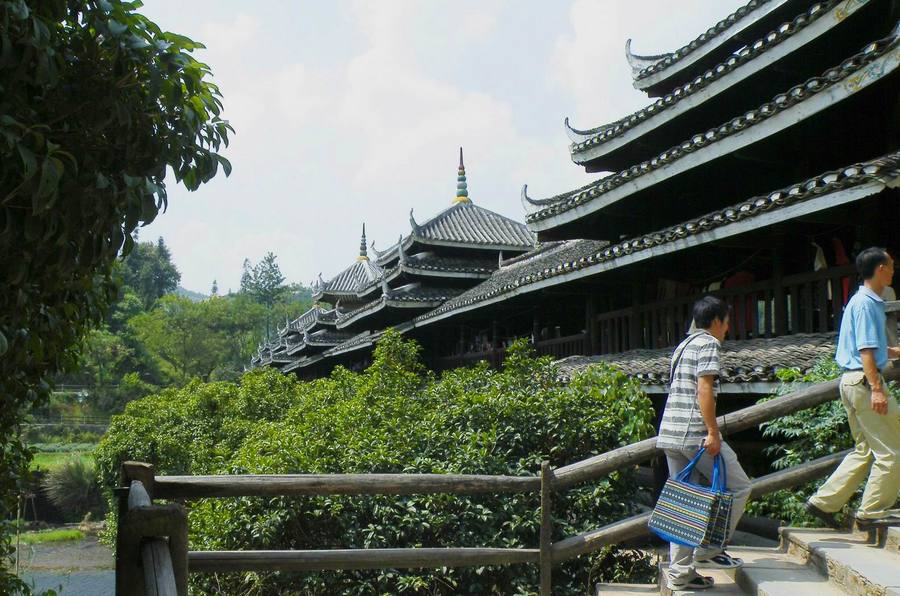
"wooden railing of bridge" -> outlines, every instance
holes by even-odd
[[[603,547],[647,534],[647,514],[639,515],[552,543],[552,493],[598,479],[614,471],[650,460],[657,455],[655,437],[555,469],[545,461],[538,476],[490,476],[439,474],[323,474],[207,476],[156,476],[150,464],[126,461],[122,468],[123,485],[117,491],[120,500],[116,560],[116,594],[187,595],[187,572],[295,571],[400,568],[428,568],[502,565],[528,563],[540,565],[540,594],[551,594],[552,566]],[[153,504],[151,499],[176,500],[261,496],[459,494],[513,493],[540,492],[540,522],[539,543],[536,548],[413,548],[259,551],[187,551],[187,510],[179,503]],[[794,393],[721,416],[717,421],[724,434],[732,434],[789,414],[823,404],[838,397],[838,380],[804,388]],[[846,453],[837,453],[753,480],[752,497],[803,484],[830,473]],[[889,380],[900,380],[900,368],[889,369],[884,376]]]

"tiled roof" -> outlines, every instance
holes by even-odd
[[[377,311],[388,305],[406,303],[412,306],[418,303],[424,308],[432,308],[460,294],[464,290],[460,288],[447,288],[435,287],[414,283],[394,289],[386,295],[383,294],[378,298],[356,309],[339,315],[336,326],[341,327],[358,318],[365,313]]]
[[[868,45],[859,53],[845,60],[838,66],[829,69],[824,73],[775,96],[771,101],[730,120],[722,125],[697,134],[651,159],[614,174],[605,177],[578,189],[547,199],[537,201],[524,197],[527,201],[542,208],[527,215],[526,219],[530,223],[542,221],[595,200],[608,192],[678,160],[706,146],[766,121],[774,115],[795,106],[840,82],[897,48],[900,30],[895,29],[892,36]]]
[[[453,205],[421,225],[413,223],[413,234],[420,239],[463,244],[513,246],[527,249],[534,245],[535,235],[523,224],[469,202],[461,202]]]
[[[352,334],[327,330],[323,330],[315,333],[306,335],[304,340],[308,345],[323,346],[334,346],[349,340],[352,336]]]
[[[285,329],[280,330],[280,334],[295,333],[310,329],[317,323],[322,323],[328,325],[333,325],[337,317],[335,309],[326,309],[318,306],[314,306],[288,324]]]
[[[357,261],[330,280],[315,288],[316,292],[314,298],[328,294],[335,295],[351,295],[355,296],[358,289],[377,279],[382,274],[382,269],[375,263],[367,259]]]
[[[414,255],[407,258],[403,265],[404,269],[411,271],[421,270],[426,271],[483,274],[490,274],[497,266],[497,261],[493,259],[481,259],[430,255],[418,258]]]
[[[416,320],[425,320],[460,307],[486,299],[511,287],[518,287],[520,279],[549,273],[562,263],[575,262],[595,254],[609,244],[604,241],[580,239],[542,243],[534,250],[504,262],[503,266],[492,274],[490,278],[456,297],[446,302],[434,310],[419,316]]]
[[[806,373],[820,360],[833,355],[835,348],[835,337],[833,333],[819,334],[796,334],[767,339],[756,339],[737,341],[727,340],[722,344],[720,381],[732,383],[765,382],[777,381],[776,371],[785,368],[797,368]],[[574,374],[590,365],[601,361],[616,365],[629,375],[648,385],[664,385],[668,384],[669,368],[673,347],[652,350],[634,350],[617,354],[597,356],[574,356],[557,361],[563,378],[571,378]]]
[[[490,299],[545,280],[580,270],[594,268],[602,264],[615,266],[617,260],[736,222],[803,202],[811,198],[875,181],[893,185],[900,176],[900,151],[869,161],[825,173],[802,182],[742,202],[677,225],[611,245],[597,245],[585,240],[574,240],[550,244],[542,255],[541,249],[523,256],[522,263],[528,263],[534,258],[534,265],[514,270],[502,268],[489,279],[456,298],[417,318],[416,321],[424,321],[452,310]]]
[[[533,247],[536,239],[534,234],[526,225],[469,202],[459,202],[452,205],[424,223],[417,223],[410,211],[410,221],[411,233],[384,251],[377,251],[377,262],[383,265],[398,257],[398,248],[401,244],[406,250],[417,241],[423,244],[433,243],[447,245],[458,245],[502,249],[527,250]]]
[[[613,139],[621,136],[642,122],[647,121],[675,106],[681,101],[696,94],[740,67],[750,62],[768,50],[777,46],[819,19],[842,6],[845,0],[831,0],[826,2],[817,3],[790,21],[785,22],[761,38],[743,47],[722,62],[664,96],[659,98],[652,104],[617,121],[591,129],[579,130],[570,127],[568,117],[565,122],[566,127],[573,142],[570,148],[575,163],[583,163],[585,159],[579,158],[579,154],[608,142]],[[849,10],[854,10],[860,5],[854,4]]]
[[[630,53],[630,46],[627,46],[626,54],[633,67],[633,78],[637,81],[671,66],[706,44],[728,29],[737,22],[751,14],[757,9],[768,3],[772,0],[752,0],[720,21],[686,45],[673,52],[654,56],[638,56]]]

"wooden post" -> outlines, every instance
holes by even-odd
[[[550,596],[552,589],[552,522],[551,506],[552,474],[549,461],[543,461],[541,465],[541,487],[540,552],[540,596]]]
[[[596,327],[597,329],[595,301],[592,295],[586,296],[585,315],[585,330],[584,351],[585,355],[592,355],[598,353]]]

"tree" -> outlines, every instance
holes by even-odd
[[[83,335],[101,321],[118,293],[111,269],[118,254],[128,255],[134,244],[132,234],[138,225],[151,222],[167,202],[165,173],[170,169],[176,181],[192,191],[215,176],[220,166],[227,175],[231,166],[218,152],[227,141],[231,126],[220,117],[222,105],[218,88],[209,81],[210,69],[191,55],[201,45],[179,34],[166,32],[134,10],[141,4],[119,0],[0,0],[0,252],[3,256],[0,283],[0,395],[4,396],[0,415],[0,557],[9,552],[8,524],[30,457],[18,437],[17,427],[25,412],[48,397],[51,376],[74,366]],[[7,573],[0,570],[0,594],[25,589]]]
[[[271,321],[274,307],[290,294],[291,290],[285,283],[285,278],[276,262],[277,258],[272,252],[268,252],[258,264],[252,266],[249,259],[245,259],[243,272],[241,280],[241,291],[245,293],[267,308],[268,314],[266,321],[266,338],[269,339],[271,335]]]
[[[218,280],[214,279],[211,286],[210,295],[216,297],[214,296],[218,296],[218,286],[217,281]]]
[[[155,301],[165,295],[174,291],[178,286],[181,276],[171,258],[171,254],[162,237],[155,243],[149,242],[136,243],[130,254],[122,262],[122,271],[123,283],[134,290],[141,299],[145,309],[150,309]]]

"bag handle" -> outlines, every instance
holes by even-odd
[[[725,492],[727,484],[725,462],[720,453],[714,457],[711,483],[711,487],[717,492]],[[700,459],[705,452],[705,447],[701,447],[692,459],[682,470],[676,477],[676,480],[683,482],[688,482],[692,473]]]

